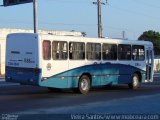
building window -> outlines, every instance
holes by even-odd
[[[144,60],[145,58],[144,46],[140,45],[133,45],[132,48],[132,59],[135,60]]]
[[[118,59],[121,60],[131,60],[131,45],[129,45],[119,44],[118,47]]]
[[[68,57],[68,46],[67,42],[63,41],[53,41],[52,44],[52,55],[54,60],[66,60]]]
[[[87,43],[86,50],[87,48],[87,59],[90,60],[101,60],[101,44],[97,43]]]
[[[51,58],[51,42],[47,40],[44,40],[43,43],[43,59],[46,60],[50,60]]]
[[[70,42],[69,45],[69,58],[72,60],[81,60],[85,59],[85,43],[79,42]]]
[[[104,43],[103,46],[102,50],[103,52],[103,60],[117,60],[117,45],[115,44],[108,44]]]

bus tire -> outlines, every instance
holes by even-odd
[[[86,75],[82,75],[79,80],[78,87],[79,92],[82,94],[87,94],[89,91],[91,86],[91,82],[90,78]]]
[[[128,84],[129,88],[134,89],[138,89],[140,86],[140,78],[138,74],[134,73],[132,77],[132,83]]]

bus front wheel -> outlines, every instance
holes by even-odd
[[[132,83],[128,84],[129,88],[134,89],[138,89],[140,86],[140,76],[139,78],[138,74],[134,73],[136,74],[133,74],[132,81]]]
[[[91,82],[89,77],[86,75],[82,75],[79,80],[78,87],[79,92],[82,94],[87,94],[89,91],[91,86]]]

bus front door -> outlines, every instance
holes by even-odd
[[[146,52],[146,78],[147,82],[149,82],[153,81],[153,58],[154,60],[153,55],[153,50],[147,49]]]

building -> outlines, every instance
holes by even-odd
[[[160,56],[155,56],[154,63],[154,71],[156,72],[160,72]]]
[[[6,41],[6,36],[11,33],[33,33],[33,30],[21,29],[10,29],[2,28],[4,29],[0,29],[0,75],[4,75],[5,73],[5,57]],[[83,36],[81,32],[77,32],[73,31],[69,32],[68,31],[64,31],[48,30],[38,30],[38,33],[41,34],[47,34],[65,36]]]

